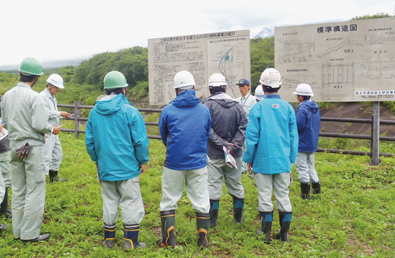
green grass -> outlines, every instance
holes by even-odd
[[[186,194],[181,198],[176,214],[176,225],[178,246],[174,249],[161,249],[155,244],[160,232],[160,212],[162,163],[165,155],[165,149],[160,140],[150,140],[150,160],[147,173],[141,176],[140,181],[146,214],[141,226],[140,241],[148,243],[148,249],[123,251],[123,225],[120,218],[117,223],[116,247],[109,249],[102,246],[103,235],[102,200],[95,167],[86,152],[83,133],[78,140],[70,133],[61,133],[60,138],[65,153],[59,176],[69,178],[66,183],[47,183],[46,205],[42,233],[52,234],[49,243],[29,243],[25,245],[13,237],[11,221],[0,217],[0,224],[8,223],[10,227],[9,231],[0,233],[0,257],[128,257],[132,256],[145,257],[254,257],[259,256],[280,257],[395,257],[395,223],[395,158],[382,158],[382,163],[376,167],[369,166],[370,158],[366,156],[357,156],[322,153],[316,153],[316,168],[322,182],[322,201],[317,198],[306,201],[299,197],[300,190],[296,170],[292,170],[294,181],[291,186],[290,193],[293,209],[293,217],[290,235],[291,243],[284,243],[276,240],[267,246],[255,233],[259,226],[257,191],[253,180],[243,175],[242,180],[245,190],[245,201],[244,224],[234,226],[232,215],[232,200],[224,185],[220,206],[218,226],[215,230],[210,230],[210,243],[208,249],[201,249],[196,246],[197,233],[196,228],[195,213]],[[342,139],[343,141],[322,139],[319,147],[348,147],[360,150],[368,150],[368,144]],[[393,144],[382,143],[382,152],[395,153]],[[273,231],[279,229],[278,213],[275,209]],[[157,120],[154,114],[149,120]],[[72,121],[68,125],[72,129]]]

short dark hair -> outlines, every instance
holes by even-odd
[[[299,95],[297,96],[302,96],[303,97],[303,101],[308,100],[312,97],[311,96],[307,96]]]
[[[280,90],[281,86],[278,88],[271,88],[273,87],[263,85],[264,89],[264,92],[272,93],[274,92],[278,92]]]
[[[107,95],[111,95],[113,93],[118,95],[119,94],[124,94],[123,89],[125,88],[116,88],[114,89],[106,89],[106,91]],[[126,93],[125,94],[126,96]]]
[[[21,73],[20,74],[20,82],[33,82],[33,81],[37,75],[25,75]]]
[[[209,89],[211,94],[213,95],[220,92],[226,92],[225,90],[226,86],[220,86],[214,87],[210,86]]]

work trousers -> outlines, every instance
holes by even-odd
[[[225,159],[212,159],[208,164],[208,182],[209,196],[210,200],[219,200],[222,194],[223,179],[225,179],[225,184],[227,188],[230,195],[240,199],[244,199],[244,190],[243,186],[241,182],[241,167],[242,157],[238,158],[235,158],[239,169],[228,167],[230,166],[226,165]]]
[[[8,152],[0,153],[0,169],[3,179],[4,184],[6,188],[11,187],[11,180],[10,163],[10,159],[11,159],[10,155],[10,151],[6,151]]]
[[[268,174],[254,173],[255,177],[256,185],[258,189],[258,196],[259,206],[258,208],[259,212],[273,212],[272,194],[273,190],[275,196],[277,200],[277,207],[280,212],[292,212],[292,208],[290,199],[289,194],[289,188],[292,181],[291,172],[287,172],[283,173],[270,175]]]
[[[208,213],[210,209],[210,206],[208,190],[208,182],[207,184],[208,177],[207,166],[199,169],[187,170],[174,170],[163,166],[162,185],[162,199],[160,203],[160,211],[173,210],[177,209],[177,204],[182,196],[184,188],[184,181],[187,194],[192,204],[192,208],[198,212],[204,213]]]
[[[45,180],[45,172],[44,153],[43,146],[34,146],[31,152],[27,158],[21,159],[18,156],[15,151],[18,148],[11,146],[11,156],[12,196],[12,220],[14,236],[23,240],[28,240],[37,238],[40,234],[40,231],[43,219],[46,187]]]
[[[59,139],[58,135],[50,134],[45,139],[45,143],[44,147],[45,153],[45,174],[48,175],[50,170],[58,171],[60,166],[63,159],[63,153],[61,145]]]
[[[0,203],[2,202],[4,197],[5,191],[5,187],[2,175],[2,173],[0,173]]]
[[[129,225],[132,224],[140,224],[144,217],[145,213],[144,206],[140,189],[139,180],[139,176],[131,179],[120,181],[100,181],[101,185],[101,190],[103,201],[103,220],[105,224],[110,225],[114,225],[119,217],[118,207],[122,208],[121,209],[122,215],[122,222]]]
[[[318,175],[315,169],[315,152],[298,152],[297,159],[296,157],[295,167],[298,173],[298,177],[300,182],[303,183],[308,183],[312,182],[314,183],[318,183],[319,181]]]
[[[246,162],[243,161],[242,160],[240,164],[242,165],[241,170],[242,173],[247,173],[248,171],[248,167]],[[243,145],[242,149],[243,147],[243,156],[246,150],[247,150],[246,141],[244,141]]]

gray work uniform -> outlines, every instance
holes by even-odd
[[[298,173],[298,177],[300,182],[303,183],[308,183],[312,182],[315,183],[319,183],[319,178],[317,173],[315,169],[315,152],[298,152],[298,154],[295,163],[295,167]]]
[[[22,82],[18,82],[17,86],[6,92],[2,99],[2,118],[9,135],[11,151],[12,200],[12,220],[14,236],[26,240],[34,239],[39,236],[43,218],[45,198],[45,175],[44,152],[43,147],[45,140],[44,134],[52,133],[52,127],[48,122],[48,117],[43,99],[39,94],[31,89],[30,85]],[[27,143],[34,147],[28,157],[22,160],[17,156],[15,151]]]
[[[237,100],[243,108],[243,109],[246,113],[247,117],[248,118],[250,111],[252,107],[256,102],[256,98],[250,94],[248,94],[244,97],[240,96],[242,97],[237,98]],[[240,164],[242,164],[241,171],[242,173],[246,173],[248,170],[247,163],[246,163],[242,161]],[[247,148],[246,145],[246,141],[244,141],[243,148],[243,153],[245,152]]]
[[[45,174],[47,175],[49,174],[49,170],[58,171],[60,166],[63,159],[63,153],[61,145],[59,139],[58,135],[48,134],[45,139],[44,151],[45,153]],[[62,120],[61,112],[58,111],[56,97],[51,94],[46,87],[40,94],[44,100],[46,104],[46,108],[49,120],[48,123],[54,126],[59,126],[61,118]]]
[[[212,125],[211,134],[208,143],[208,155],[211,160],[208,164],[209,184],[209,192],[210,200],[219,200],[222,193],[223,178],[225,178],[225,183],[229,192],[232,196],[240,199],[244,199],[244,189],[241,183],[241,164],[243,153],[242,147],[244,143],[247,124],[247,117],[240,104],[225,93],[215,93],[203,102],[209,108],[212,118]],[[229,167],[225,162],[223,146],[228,147],[232,153],[238,165],[238,169]],[[232,142],[234,146],[227,145]]]
[[[9,142],[9,138],[7,135],[4,139],[0,140],[0,169],[4,183],[4,184],[6,188],[11,187],[11,177],[10,166],[10,162],[11,156],[10,158]]]
[[[0,173],[0,203],[2,202],[4,197],[5,191],[5,187],[2,175],[2,173]]]

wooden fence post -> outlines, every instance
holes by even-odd
[[[75,125],[75,137],[78,138],[79,138],[79,124],[80,112],[79,105],[80,107],[80,103],[81,102],[77,101],[75,103],[74,115]]]

